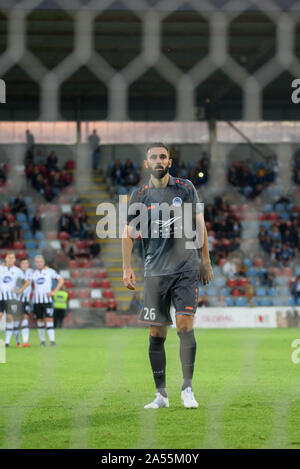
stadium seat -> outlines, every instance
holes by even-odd
[[[74,288],[73,287],[73,283],[72,281],[68,279],[64,279],[64,286],[68,289]]]
[[[300,276],[300,267],[296,267],[294,271],[295,276]]]
[[[77,293],[77,298],[80,299],[88,299],[90,296],[90,291],[88,290],[78,290]]]
[[[265,297],[261,299],[260,302],[260,306],[272,306],[273,303],[271,299],[266,297]]]
[[[99,299],[96,299],[93,303],[93,307],[96,308],[105,308],[106,305],[103,300]]]
[[[241,278],[237,280],[237,285],[243,287],[249,284],[249,279],[247,278]]]
[[[207,290],[207,296],[211,297],[215,297],[217,295],[217,291],[216,288],[212,287],[208,287]]]
[[[257,272],[255,268],[254,267],[250,267],[246,272],[247,277],[253,277],[257,275]]]
[[[94,299],[101,299],[102,297],[102,295],[101,290],[97,289],[92,289],[91,292],[91,298]]]
[[[65,241],[69,239],[69,234],[67,232],[63,231],[61,233],[60,231],[58,238],[61,240],[65,240]]]
[[[26,251],[18,251],[16,254],[16,259],[19,260],[22,258],[27,257],[27,255]]]
[[[235,303],[236,306],[246,306],[247,304],[247,300],[243,297],[237,297]]]
[[[45,237],[43,232],[39,231],[38,230],[35,234],[34,238],[37,240],[43,240]]]
[[[65,164],[65,169],[69,171],[73,171],[76,167],[76,164],[74,160],[67,160]]]
[[[71,299],[75,299],[76,298],[76,294],[74,290],[68,290],[69,300]]]
[[[245,266],[248,268],[253,266],[253,263],[251,259],[247,258],[245,258],[244,261]]]
[[[109,309],[117,309],[118,305],[117,301],[115,300],[110,299],[110,301],[109,299],[106,303],[106,307]]]
[[[95,278],[95,272],[92,270],[85,270],[84,272],[84,276],[87,278],[91,278],[91,279]]]
[[[226,287],[224,287],[220,289],[220,294],[224,296],[230,296],[231,294],[230,289]]]
[[[114,294],[113,290],[104,290],[102,296],[107,299],[114,298]]]
[[[80,278],[82,275],[82,271],[78,270],[75,270],[71,271],[71,277],[74,278]]]
[[[292,297],[290,297],[287,301],[288,306],[296,306],[295,299]],[[284,304],[286,304],[285,302]]]
[[[283,287],[278,287],[278,295],[281,296],[289,296],[290,294],[290,289],[287,287],[281,286]]]
[[[11,213],[11,207],[8,205],[3,205],[1,209],[1,210],[4,214],[8,214]]]
[[[225,287],[226,283],[226,279],[223,277],[215,277],[215,278],[213,282],[216,287]]]
[[[107,274],[105,270],[100,270],[96,272],[96,278],[98,278],[102,279],[107,278]]]
[[[85,248],[85,242],[80,240],[81,241],[76,241],[76,245],[77,249],[82,250],[86,249]]]
[[[12,214],[7,214],[6,217],[9,223],[13,223],[15,220],[15,216]]]
[[[100,281],[100,285],[99,283],[100,288],[105,289],[110,289],[111,287],[110,281],[108,280],[104,280]]]
[[[91,262],[87,259],[83,259],[85,260],[81,260],[80,263],[80,267],[83,268],[90,268],[91,266]]]
[[[233,278],[229,278],[231,279],[228,279],[226,283],[229,288],[230,286],[230,288],[238,286],[238,280]]]
[[[42,250],[47,248],[48,244],[46,240],[41,240],[39,241],[38,242],[38,249]]]
[[[88,287],[92,289],[94,289],[98,287],[99,286],[99,282],[95,281],[96,280],[92,280],[88,282]]]
[[[255,295],[258,296],[265,296],[266,294],[266,289],[263,287],[259,287],[255,289]]]
[[[233,289],[231,293],[231,295],[235,297],[240,296],[241,296],[241,294],[240,290],[236,289]]]
[[[29,258],[33,260],[39,253],[34,251],[34,252],[29,253],[28,256]]]
[[[92,300],[88,299],[87,300],[83,300],[81,303],[81,307],[84,309],[88,309],[93,308],[93,304]]]
[[[23,222],[27,222],[27,218],[25,214],[23,213],[17,213],[16,218],[19,223]]]
[[[29,240],[31,241],[27,241],[25,242],[26,250],[29,250],[36,249],[36,245],[35,241]]]
[[[71,299],[69,302],[69,308],[72,309],[79,309],[80,307],[80,303],[78,299]]]
[[[227,307],[228,306],[234,306],[235,303],[234,302],[232,298],[230,297],[225,299]]]
[[[46,239],[51,240],[56,240],[57,238],[57,233],[55,232],[47,232],[46,235]]]
[[[272,297],[276,297],[277,293],[276,288],[272,287],[268,289],[268,295]]]
[[[24,242],[20,241],[15,241],[13,244],[13,249],[16,250],[23,250],[25,249],[25,245]]]
[[[79,266],[79,262],[76,260],[70,260],[69,263],[69,268],[72,269],[77,269]]]

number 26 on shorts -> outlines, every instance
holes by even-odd
[[[155,308],[152,308],[150,309],[146,307],[144,309],[144,319],[147,320],[153,320],[151,321],[155,320],[156,317]]]

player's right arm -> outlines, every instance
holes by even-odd
[[[131,227],[129,225],[125,225],[124,231],[122,239],[122,245],[123,267],[123,282],[126,287],[131,290],[135,289],[134,285],[136,284],[135,274],[131,266],[131,257],[133,245],[133,235]]]

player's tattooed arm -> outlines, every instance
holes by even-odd
[[[123,267],[123,282],[126,287],[131,290],[134,290],[135,288],[136,281],[134,272],[131,266],[131,258],[133,243],[133,233],[128,225],[126,225],[124,231],[122,239],[122,245]]]
[[[19,294],[23,292],[30,284],[29,280],[25,280],[25,282],[22,287],[18,289],[17,288],[13,291],[17,294]]]
[[[205,285],[212,281],[214,277],[213,270],[211,264],[208,246],[208,241],[207,230],[205,225],[204,223],[203,232],[203,245],[201,249],[200,248],[201,259],[202,261],[200,269],[200,281],[202,281],[204,286]]]

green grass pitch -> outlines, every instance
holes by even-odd
[[[179,357],[179,342],[175,329],[169,330],[166,346],[167,358],[167,382],[170,404],[169,409],[145,410],[143,406],[153,400],[155,391],[148,356],[148,331],[144,329],[96,329],[90,330],[60,330],[56,332],[57,348],[40,348],[37,331],[31,331],[31,349],[16,349],[13,337],[7,353],[7,363],[0,365],[0,448],[129,448],[179,449],[222,448],[300,448],[300,365],[292,362],[292,341],[300,337],[300,329],[196,330],[197,354],[193,388],[200,405],[198,409],[184,409],[180,401],[181,371]]]

